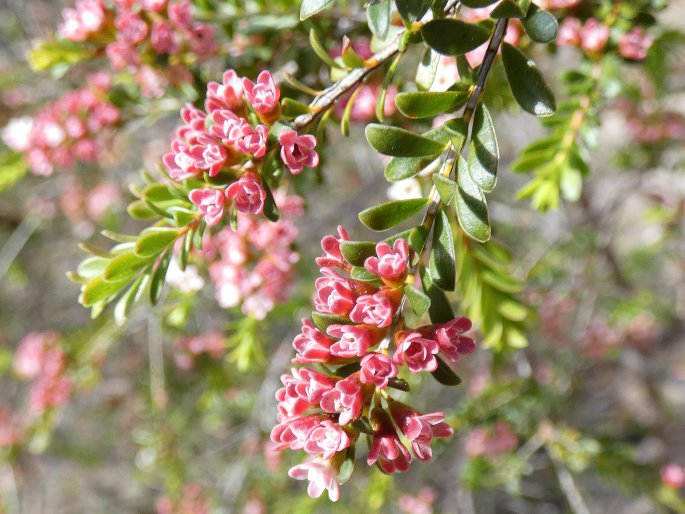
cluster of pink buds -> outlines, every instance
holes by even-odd
[[[66,357],[64,350],[59,346],[60,340],[59,335],[54,332],[34,332],[26,335],[19,345],[14,356],[13,368],[16,375],[23,379],[33,381],[29,393],[28,405],[31,411],[40,414],[51,408],[62,407],[68,403],[72,389],[72,381],[65,375]]]
[[[9,147],[24,154],[33,173],[39,175],[51,175],[56,167],[64,169],[73,167],[77,161],[88,163],[96,162],[103,151],[102,138],[102,130],[119,123],[120,115],[118,108],[107,100],[107,92],[111,86],[111,79],[107,73],[100,73],[90,76],[86,86],[71,92],[44,107],[33,119],[22,119],[10,124],[3,130],[2,137]]]
[[[685,138],[685,117],[678,112],[669,110],[652,112],[646,112],[644,106],[633,102],[627,99],[622,99],[616,102],[615,107],[626,119],[626,127],[633,141],[645,145],[652,145],[670,142],[678,142]]]
[[[220,306],[226,308],[240,306],[244,314],[257,318],[262,319],[278,304],[287,300],[294,282],[295,267],[300,255],[292,249],[299,231],[292,221],[292,217],[301,216],[303,212],[302,198],[295,196],[287,196],[275,191],[276,202],[281,212],[281,217],[276,223],[248,214],[238,213],[238,223],[235,231],[228,227],[211,236],[207,233],[203,246],[204,259],[208,262],[209,275],[214,284],[216,298]]]
[[[590,55],[598,55],[604,52],[609,42],[610,34],[610,28],[595,18],[589,18],[584,23],[574,17],[568,17],[563,20],[559,27],[557,42],[558,46],[567,46],[578,47]],[[646,33],[642,27],[636,27],[621,35],[618,41],[617,51],[621,56],[631,60],[640,61],[645,59],[648,51],[654,42],[653,38]]]
[[[178,351],[175,356],[175,362],[178,368],[185,371],[192,369],[196,360],[202,355],[207,355],[214,359],[219,359],[225,354],[226,348],[226,338],[224,334],[217,330],[189,337],[185,337],[180,339],[175,343]]]
[[[339,473],[342,465],[363,432],[371,437],[367,460],[368,465],[377,464],[386,473],[407,471],[412,458],[405,442],[409,443],[416,459],[428,460],[432,457],[431,442],[433,438],[449,437],[453,433],[442,412],[425,414],[392,398],[390,388],[407,390],[406,382],[398,376],[405,370],[414,373],[435,371],[439,364],[439,354],[454,362],[475,349],[474,341],[463,334],[471,328],[471,322],[463,317],[441,324],[411,329],[404,326],[399,312],[405,280],[409,272],[409,254],[407,242],[399,238],[391,245],[383,242],[376,245],[376,255],[365,259],[365,270],[378,278],[363,282],[349,277],[352,266],[342,255],[339,244],[349,238],[344,228],[338,227],[338,236],[325,236],[322,241],[323,255],[316,259],[323,275],[316,280],[314,325],[309,319],[302,319],[302,332],[294,338],[295,363],[321,366],[296,368],[281,378],[284,387],[278,390],[278,423],[270,434],[277,449],[303,450],[313,456],[313,460],[294,467],[288,472],[292,478],[310,480],[308,493],[318,497],[326,488],[330,499],[337,500],[339,496]]]
[[[103,0],[77,0],[75,8],[63,9],[63,23],[59,26],[59,33],[64,39],[104,46],[105,52],[114,70],[125,70],[134,73],[143,93],[147,96],[162,96],[167,83],[177,84],[191,80],[186,65],[194,61],[206,59],[217,52],[214,27],[196,21],[191,12],[192,5],[190,0],[115,0],[112,8]],[[166,59],[167,67],[152,66],[144,63],[159,62],[161,58]]]
[[[258,171],[271,148],[269,142],[270,129],[280,116],[280,91],[269,71],[261,71],[256,82],[240,77],[231,69],[224,73],[222,83],[212,82],[208,83],[205,112],[188,104],[180,113],[185,124],[178,128],[169,153],[162,158],[171,178],[177,181],[208,176],[214,184],[225,181],[226,185],[195,189],[190,192],[189,198],[198,208],[209,225],[219,224],[225,212],[232,204],[239,213],[262,214],[267,196],[263,181]],[[277,139],[281,160],[293,175],[301,173],[305,167],[316,167],[320,158],[315,150],[316,138],[310,135],[299,135],[295,130],[281,127]]]

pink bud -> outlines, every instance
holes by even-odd
[[[318,427],[313,428],[308,434],[304,449],[306,452],[314,454],[322,454],[323,459],[330,459],[338,452],[339,452],[350,446],[350,440],[346,432],[337,424],[330,420],[323,420]]]
[[[301,363],[327,362],[331,360],[330,348],[334,341],[321,332],[309,320],[303,317],[302,322],[302,332],[293,340],[293,346],[298,354],[292,362]]]
[[[348,280],[338,274],[329,268],[322,268],[321,271],[324,276],[319,278],[315,281],[316,295],[314,300],[316,310],[321,313],[328,314],[333,314],[341,316],[347,316],[353,308],[355,304],[355,295],[352,291]]]
[[[229,137],[233,142],[235,149],[239,152],[245,154],[251,154],[256,158],[261,158],[266,154],[267,146],[267,140],[269,129],[263,125],[259,125],[255,128],[241,118],[239,122],[232,127]]]
[[[595,18],[589,18],[580,30],[581,46],[586,52],[594,54],[602,52],[607,44],[609,37],[609,28],[604,25],[598,20]]]
[[[266,115],[270,114],[279,109],[280,89],[276,85],[270,72],[265,70],[259,74],[256,84],[246,78],[242,78],[243,87],[247,100],[258,114]]]
[[[321,242],[321,246],[323,250],[323,255],[320,257],[315,259],[316,264],[321,267],[334,267],[345,268],[346,262],[341,253],[340,248],[340,243],[350,239],[344,227],[338,225],[338,237],[332,235],[328,235],[323,238]]]
[[[302,172],[305,166],[310,168],[318,166],[319,161],[319,155],[314,149],[317,143],[316,138],[311,135],[306,135],[298,136],[297,132],[291,129],[283,129],[279,135],[279,143],[281,146],[281,150],[280,154],[283,161],[293,174],[298,174]]]
[[[178,44],[173,30],[167,22],[162,20],[158,20],[153,25],[151,33],[151,42],[154,49],[158,54],[174,54],[178,52]]]
[[[246,173],[241,176],[239,180],[227,187],[225,191],[226,197],[233,201],[238,211],[247,213],[260,214],[263,212],[264,204],[266,197],[266,192],[262,186],[257,176],[252,173]]]
[[[580,46],[581,40],[580,32],[582,27],[579,19],[572,17],[564,19],[559,26],[557,39],[556,42],[558,46],[574,46],[572,47]]]
[[[404,279],[406,275],[408,258],[408,246],[406,240],[400,238],[395,241],[392,249],[386,242],[377,243],[376,248],[377,257],[368,257],[363,266],[372,273],[391,283],[401,283]]]
[[[380,409],[374,409],[372,416],[372,424],[378,427],[375,431],[367,457],[367,464],[372,465],[377,462],[383,471],[389,474],[396,472],[404,472],[408,471],[411,460],[411,456],[408,450],[400,440],[387,413]]]
[[[619,41],[618,48],[619,54],[628,59],[639,61],[643,60],[647,57],[647,53],[653,42],[653,38],[646,34],[642,27],[635,27],[634,29],[622,35]]]
[[[339,420],[339,425],[344,425],[360,416],[363,402],[362,390],[359,384],[357,374],[353,374],[343,380],[337,382],[334,388],[324,394],[320,403],[321,407],[325,412],[334,413],[340,413]]]
[[[394,401],[390,403],[390,409],[392,416],[400,429],[411,443],[414,453],[418,459],[426,461],[430,460],[432,456],[432,450],[430,444],[433,438],[439,437],[440,438],[450,437],[453,433],[452,429],[448,424],[444,422],[445,417],[443,412],[438,412],[427,414],[423,414],[402,403]]]

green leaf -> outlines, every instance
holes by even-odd
[[[579,170],[573,167],[567,165],[562,167],[560,179],[560,189],[565,200],[572,202],[578,201],[581,197],[583,185],[582,175]]]
[[[377,98],[375,109],[376,118],[381,122],[385,120],[385,111],[387,92],[395,73],[396,68],[400,61],[402,54],[398,54],[391,62],[386,73]]]
[[[77,269],[77,274],[82,277],[87,278],[93,278],[101,275],[105,268],[110,263],[110,258],[96,256],[95,257],[91,257],[84,260],[80,263]]]
[[[317,13],[329,7],[335,0],[302,0],[300,8],[300,20],[303,21]]]
[[[284,115],[289,117],[293,117],[304,114],[308,114],[310,110],[308,105],[298,101],[291,98],[284,98],[281,103],[282,110]]]
[[[120,233],[114,231],[108,230],[104,230],[100,232],[103,236],[113,241],[120,243],[129,243],[137,241],[138,235],[132,235]]]
[[[155,184],[151,184],[144,188],[142,192],[145,200],[156,203],[176,199],[176,196],[171,193],[169,188],[166,184],[156,183]]]
[[[172,251],[168,250],[162,258],[151,278],[150,287],[150,302],[155,306],[161,297],[166,276],[172,255]]]
[[[490,17],[494,19],[507,18],[523,18],[525,14],[521,8],[516,1],[512,0],[503,0],[500,4],[491,11]]]
[[[460,225],[466,234],[473,239],[480,242],[486,242],[490,237],[490,230],[487,204],[484,196],[481,190],[471,177],[464,160],[460,158],[458,166],[458,179],[457,177],[458,188],[456,198],[456,205],[457,215]]]
[[[420,20],[429,8],[432,2],[431,0],[395,0],[395,4],[400,15],[404,20],[411,23]]]
[[[315,326],[321,331],[325,333],[328,326],[338,324],[353,324],[353,322],[348,319],[343,317],[330,314],[320,313],[316,312],[312,312],[312,319]]]
[[[130,216],[135,219],[144,220],[155,219],[160,217],[159,213],[152,209],[149,204],[142,200],[138,200],[128,204],[127,211]]]
[[[495,289],[504,293],[513,294],[519,293],[523,290],[523,286],[518,280],[507,274],[498,273],[493,270],[488,269],[483,271],[482,276],[482,281],[493,287]]]
[[[456,271],[455,261],[456,261],[454,242],[451,228],[448,217],[444,210],[441,210],[435,219],[432,246],[431,250],[429,267],[431,279],[436,286],[446,291],[453,291],[455,287]]]
[[[487,6],[492,4],[496,2],[498,0],[464,0],[460,3],[468,7],[475,8],[479,8]]]
[[[457,187],[457,183],[452,180],[451,179],[439,174],[433,174],[432,179],[435,186],[439,194],[442,201],[445,205],[449,205],[454,199],[456,195],[458,186]]]
[[[461,91],[453,91],[437,92],[426,91],[418,92],[400,93],[396,95],[395,102],[399,111],[407,117],[417,119],[431,117],[447,112],[451,113],[457,110],[463,106],[468,98],[468,93]]]
[[[118,282],[129,279],[138,272],[150,262],[150,259],[141,257],[132,252],[117,256],[111,260],[104,270],[103,275],[104,280],[111,282]]]
[[[90,307],[99,302],[105,302],[111,297],[115,295],[124,287],[125,283],[119,282],[106,282],[103,278],[98,276],[82,287],[79,302],[85,307]]]
[[[321,42],[315,29],[311,28],[309,33],[309,37],[310,45],[318,57],[331,68],[344,69],[335,61],[333,59],[323,46]]]
[[[364,282],[378,282],[379,286],[383,284],[379,277],[367,270],[366,268],[358,266],[353,266],[350,271],[350,277],[356,280]]]
[[[385,40],[388,34],[390,23],[390,17],[392,2],[389,0],[374,0],[367,8],[367,18],[369,27],[374,36],[381,40]]]
[[[340,248],[342,255],[348,262],[355,266],[364,266],[364,262],[368,257],[376,255],[376,243],[365,241],[341,241]]]
[[[428,203],[428,199],[423,198],[387,202],[367,209],[359,213],[358,217],[363,224],[372,230],[381,231],[389,229],[408,219],[421,211]]]
[[[430,308],[431,302],[430,298],[422,291],[411,285],[406,285],[404,288],[404,292],[414,312],[417,316],[421,316]]]
[[[179,238],[180,234],[179,230],[175,228],[170,228],[152,227],[144,230],[141,234],[136,243],[135,249],[135,253],[142,257],[149,257],[157,255],[161,253],[168,248]]]
[[[454,386],[459,385],[462,381],[461,379],[440,357],[436,356],[437,361],[438,365],[437,369],[431,373],[436,380],[440,383],[447,386]]]
[[[421,31],[423,37],[426,44],[438,52],[445,55],[459,55],[473,50],[488,41],[490,34],[487,30],[477,25],[466,23],[462,21],[450,18],[442,18],[433,20],[424,25]]]
[[[356,445],[352,443],[347,449],[345,454],[345,458],[341,465],[340,464],[339,471],[337,477],[337,481],[339,485],[345,484],[351,477],[354,469],[355,463],[355,451]]]
[[[454,319],[454,313],[448,300],[445,294],[441,289],[434,285],[427,270],[423,264],[420,268],[420,277],[424,293],[430,298],[431,302],[428,312],[432,323],[445,323]]]
[[[475,114],[472,134],[473,136],[470,145],[468,169],[472,179],[482,191],[489,192],[493,190],[496,184],[499,159],[499,150],[494,127],[490,114],[482,103],[478,108]]]
[[[505,300],[497,303],[497,312],[503,317],[508,320],[516,322],[523,322],[528,316],[528,309],[519,303],[513,300]]]
[[[21,153],[12,151],[8,151],[0,153],[0,192],[1,192],[10,188],[18,182],[19,182],[29,169],[28,161],[26,161]]]
[[[434,156],[440,153],[444,149],[444,145],[440,143],[406,130],[401,128],[379,124],[368,124],[365,131],[367,139],[372,147],[382,154],[398,157],[417,157]]]
[[[555,17],[548,12],[532,4],[525,18],[521,21],[526,32],[531,39],[539,43],[550,43],[557,39],[558,23]]]
[[[426,157],[394,157],[389,160],[384,171],[385,178],[390,181],[398,181],[413,177],[435,160],[439,154]]]
[[[435,79],[440,59],[440,54],[427,47],[417,69],[415,80],[418,89],[423,90],[428,90],[432,85]]]
[[[266,180],[262,180],[262,185],[266,193],[266,197],[264,203],[264,208],[263,213],[266,218],[271,221],[275,222],[280,219],[280,212],[277,206],[272,192]]]
[[[124,324],[130,310],[135,302],[139,292],[147,282],[149,275],[141,274],[128,289],[119,299],[115,305],[113,314],[114,316],[115,323],[120,326]]]
[[[535,63],[519,50],[505,42],[502,48],[502,55],[506,73],[514,98],[525,111],[540,117],[551,116],[556,111],[556,105],[553,93]]]

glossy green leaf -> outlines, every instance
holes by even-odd
[[[555,17],[550,13],[532,4],[526,16],[521,22],[526,32],[531,39],[539,43],[550,43],[557,39],[558,23]]]
[[[522,18],[526,15],[519,5],[515,0],[501,0],[503,1],[490,12],[490,17],[494,19],[509,18]]]
[[[448,386],[454,386],[459,385],[462,381],[460,377],[439,357],[437,355],[436,357],[438,364],[437,369],[431,373],[432,375],[440,384]]]
[[[442,201],[445,205],[449,205],[454,199],[456,195],[458,186],[457,183],[452,180],[451,179],[439,174],[433,174],[432,179],[435,186],[439,194]]]
[[[426,91],[418,92],[400,93],[396,95],[395,102],[399,111],[405,116],[418,119],[436,116],[445,113],[452,113],[460,108],[465,104],[469,93],[461,91],[453,91],[437,92]]]
[[[106,282],[103,278],[98,276],[82,287],[79,302],[85,307],[91,307],[99,302],[104,302],[118,293],[125,284],[121,282]]]
[[[355,266],[364,266],[364,262],[368,257],[376,255],[376,243],[365,241],[341,241],[340,246],[340,250],[344,258],[350,263]]]
[[[459,55],[473,50],[488,41],[490,34],[486,29],[477,25],[468,23],[452,18],[434,19],[424,25],[421,30],[425,43],[438,52],[445,55]]]
[[[394,157],[390,159],[386,165],[384,172],[385,178],[390,181],[398,181],[413,177],[433,162],[442,152],[437,153],[437,154],[425,157]]]
[[[120,297],[115,305],[113,315],[116,324],[120,326],[124,324],[140,290],[144,287],[150,275],[141,274],[134,282],[124,294]]]
[[[406,285],[404,288],[404,292],[414,312],[417,316],[421,316],[430,309],[431,302],[430,298],[422,291],[411,285]]]
[[[398,157],[419,157],[432,156],[439,153],[444,149],[444,145],[422,136],[398,127],[376,124],[368,124],[365,131],[367,139],[372,147],[382,154]]]
[[[117,256],[111,260],[104,270],[103,275],[104,280],[111,282],[119,282],[123,280],[127,280],[131,278],[150,262],[149,258],[143,258],[132,252]]]
[[[328,326],[338,324],[354,324],[349,319],[331,314],[327,314],[315,312],[312,312],[312,319],[315,326],[321,331],[325,333]]]
[[[0,153],[0,192],[1,192],[10,188],[22,179],[29,169],[29,163],[23,156],[21,153],[13,151],[4,151]]]
[[[264,209],[263,213],[266,218],[271,221],[275,222],[280,219],[280,212],[276,204],[272,191],[267,182],[268,181],[262,180],[262,185],[266,193],[266,197],[264,203]]]
[[[358,217],[363,224],[372,230],[381,231],[389,229],[399,224],[420,212],[428,204],[428,199],[424,198],[393,201],[387,202],[367,209],[359,213]]]
[[[519,50],[505,42],[502,48],[502,55],[506,73],[514,98],[525,111],[540,117],[551,116],[556,110],[554,95],[535,63]]]
[[[468,169],[472,179],[482,191],[489,192],[493,190],[496,184],[499,161],[499,150],[494,127],[490,114],[482,103],[478,108],[475,114],[472,132],[472,138],[470,144]]]
[[[142,257],[148,257],[160,254],[174,243],[180,235],[178,230],[174,228],[151,227],[143,231],[137,241],[135,247],[135,253]]]
[[[512,300],[505,300],[497,303],[497,311],[500,315],[508,320],[516,322],[524,321],[528,316],[528,309],[519,303]]]
[[[339,485],[345,484],[351,477],[354,469],[355,463],[355,451],[356,445],[352,444],[346,449],[345,458],[341,465],[340,464],[339,471],[337,477],[337,481]]]
[[[466,234],[473,239],[480,242],[486,242],[490,237],[490,229],[487,205],[485,198],[481,190],[471,177],[464,160],[460,158],[458,166],[458,188],[456,198],[456,207],[458,220],[460,225]]]
[[[395,0],[395,4],[400,15],[406,22],[414,22],[420,20],[429,8],[432,2],[431,0]]]
[[[93,278],[101,274],[110,261],[111,260],[105,257],[95,256],[96,257],[91,257],[84,260],[80,263],[77,269],[77,274],[82,277],[87,278]]]
[[[308,105],[298,101],[291,98],[284,98],[281,103],[282,111],[284,115],[290,117],[294,117],[299,115],[306,114],[310,112],[309,106]]]
[[[432,283],[428,270],[422,265],[420,268],[420,277],[424,293],[430,298],[431,302],[428,312],[432,323],[446,323],[454,318],[454,313],[448,299],[442,290]]]
[[[475,8],[479,8],[487,6],[492,4],[496,2],[498,0],[464,0],[460,3],[468,7]]]
[[[120,233],[114,231],[108,230],[104,230],[100,232],[103,236],[113,241],[120,243],[126,243],[135,242],[139,236],[135,235],[132,235]]]
[[[141,200],[137,200],[129,204],[127,208],[127,212],[132,218],[142,220],[146,220],[158,218],[160,217],[159,213],[152,209],[147,202]]]
[[[446,291],[453,291],[455,287],[456,271],[455,261],[456,261],[454,242],[451,228],[448,217],[444,210],[441,210],[435,218],[432,244],[429,267],[431,279],[436,286]]]
[[[166,276],[172,255],[172,251],[168,250],[159,263],[152,276],[150,282],[150,301],[155,306],[161,297]]]
[[[495,289],[504,293],[513,294],[519,293],[524,289],[521,283],[510,275],[496,272],[493,270],[488,269],[483,271],[482,276],[483,281]]]
[[[390,16],[392,4],[391,0],[372,0],[373,2],[367,8],[367,18],[369,27],[374,36],[381,40],[385,40],[388,34],[390,23]]]
[[[308,18],[329,7],[335,0],[302,0],[300,8],[300,20],[303,21]]]
[[[426,49],[417,69],[415,80],[418,90],[428,90],[432,85],[436,76],[440,59],[440,54],[429,48]]]
[[[364,282],[376,282],[380,285],[382,285],[382,282],[378,276],[372,273],[363,267],[357,266],[353,266],[350,271],[350,277],[356,280]]]

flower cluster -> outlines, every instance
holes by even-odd
[[[72,381],[65,375],[66,361],[66,354],[59,345],[60,338],[56,332],[34,332],[26,335],[19,345],[14,357],[13,368],[16,375],[23,379],[33,381],[29,393],[28,405],[31,410],[39,415],[51,408],[65,406],[69,400],[72,389]]]
[[[405,280],[409,272],[409,254],[407,242],[399,238],[391,245],[383,242],[376,245],[376,255],[367,258],[363,266],[376,279],[361,282],[348,276],[353,266],[342,256],[340,244],[349,238],[344,228],[338,227],[338,236],[325,236],[322,241],[323,255],[316,259],[323,275],[316,280],[314,325],[309,319],[302,319],[302,331],[292,342],[297,355],[292,361],[298,364],[323,364],[326,371],[338,367],[334,372],[322,372],[309,367],[296,368],[281,378],[284,387],[278,390],[278,423],[270,434],[277,449],[303,450],[314,456],[312,460],[291,469],[288,475],[297,479],[307,478],[310,482],[308,493],[318,497],[326,488],[332,501],[339,497],[338,473],[350,447],[354,447],[361,433],[366,432],[371,437],[367,461],[369,465],[377,464],[386,473],[407,471],[412,458],[401,436],[409,443],[416,458],[427,461],[432,457],[431,444],[433,438],[450,437],[453,432],[442,412],[424,414],[392,398],[388,388],[406,389],[406,383],[398,375],[405,369],[412,373],[437,370],[440,354],[454,362],[475,349],[475,342],[463,334],[471,328],[471,322],[463,317],[441,324],[412,329],[404,327],[399,311]]]
[[[231,69],[224,73],[222,83],[212,82],[208,83],[205,112],[188,104],[180,113],[185,124],[178,128],[169,153],[164,156],[163,161],[172,179],[179,181],[191,178],[201,178],[204,174],[213,179],[212,184],[225,181],[227,186],[193,189],[188,198],[197,206],[209,225],[216,225],[223,219],[224,213],[232,204],[239,213],[263,214],[267,194],[258,170],[267,155],[270,127],[280,116],[280,91],[269,71],[261,71],[256,83],[246,78],[241,78]],[[300,174],[305,167],[316,167],[320,158],[315,150],[316,138],[310,135],[301,135],[289,128],[282,128],[277,137],[281,159],[292,174]]]
[[[176,84],[192,80],[185,65],[197,60],[203,60],[215,54],[217,50],[214,27],[195,21],[191,12],[192,4],[189,0],[115,0],[111,8],[102,0],[77,0],[74,8],[63,9],[63,21],[59,27],[59,36],[72,41],[102,45],[113,69],[124,70],[134,73],[144,95],[160,97],[168,83]],[[165,67],[147,64],[165,62]]]
[[[55,168],[70,168],[78,161],[89,163],[96,162],[103,151],[103,129],[119,123],[120,113],[117,107],[108,101],[107,92],[111,86],[111,77],[105,73],[98,73],[90,76],[85,87],[72,91],[46,106],[33,118],[19,118],[9,123],[2,133],[3,140],[11,148],[24,154],[33,173],[37,175],[51,175]]]
[[[494,426],[490,429],[482,427],[477,427],[467,434],[464,441],[464,448],[465,452],[470,458],[485,457],[489,459],[493,459],[503,454],[508,453],[514,450],[518,447],[518,438],[510,426],[510,425],[503,421],[497,421]]]
[[[302,199],[297,196],[286,196],[276,191],[276,202],[281,212],[281,217],[276,223],[247,214],[239,213],[236,230],[226,227],[214,235],[206,235],[203,245],[204,257],[208,263],[209,275],[215,287],[215,294],[219,305],[225,308],[241,306],[243,313],[262,320],[273,308],[276,304],[287,300],[294,280],[295,265],[299,259],[299,254],[293,250],[293,244],[297,237],[299,231],[290,218],[302,215],[303,210]]]
[[[589,55],[598,55],[605,51],[610,39],[610,28],[595,18],[589,18],[584,23],[574,17],[568,17],[563,20],[559,27],[557,42],[558,46],[566,46],[579,47]],[[624,58],[637,61],[645,60],[648,51],[654,41],[652,37],[647,34],[643,28],[638,26],[621,35],[617,44],[617,52]]]

